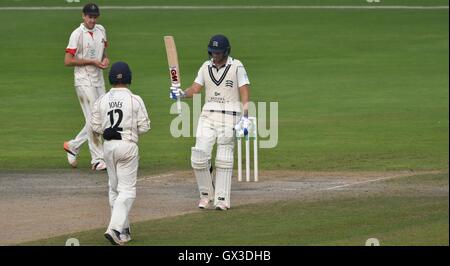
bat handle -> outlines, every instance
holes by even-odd
[[[181,114],[181,110],[182,112],[181,107],[181,103],[179,97],[177,100],[177,113],[180,114]]]

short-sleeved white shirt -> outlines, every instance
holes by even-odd
[[[83,23],[78,28],[73,31],[70,37],[68,45],[65,52],[73,55],[78,59],[88,59],[101,61],[103,57],[104,51],[107,46],[107,41],[105,28],[97,23],[92,30],[87,29]],[[104,87],[103,70],[93,65],[87,65],[85,66],[74,66],[75,86],[81,86]]]

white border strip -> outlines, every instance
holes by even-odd
[[[370,183],[378,181],[390,179],[402,177],[407,177],[403,175],[398,175],[396,176],[385,177],[369,180],[363,181],[351,183],[346,184],[342,185],[335,186],[321,189],[319,190],[333,190],[346,187],[363,184]]]
[[[137,182],[142,181],[146,181],[159,178],[168,177],[174,176],[174,174],[172,173],[168,173],[170,174],[166,174],[151,176],[145,176],[137,179]]]
[[[324,9],[347,10],[351,9],[360,10],[374,10],[378,9],[387,10],[448,10],[450,6],[414,6],[390,5],[383,6],[369,5],[365,6],[349,5],[345,5],[341,6],[333,5],[316,6],[312,5],[297,5],[281,6],[277,5],[267,6],[254,6],[256,5],[238,6],[234,5],[230,6],[150,6],[140,5],[138,6],[102,6],[101,10],[179,10],[217,10],[215,9],[230,10],[242,9],[251,10],[259,10],[263,9],[272,10],[279,9],[277,10],[308,9]],[[46,7],[40,6],[31,6],[27,7],[0,7],[0,11],[30,11],[37,10],[41,11],[62,10],[81,10],[81,6],[50,6]]]

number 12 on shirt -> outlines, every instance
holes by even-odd
[[[169,69],[169,74],[171,85],[172,87],[176,87],[181,88],[181,83],[179,66],[177,52],[175,43],[174,38],[173,36],[164,36],[164,41],[166,50]],[[181,106],[180,99],[177,99],[177,113],[180,114],[181,112]]]

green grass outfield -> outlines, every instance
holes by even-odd
[[[136,223],[132,225],[133,240],[130,245],[260,245],[349,245],[362,246],[368,238],[378,238],[382,245],[449,245],[448,208],[448,194],[438,192],[431,195],[420,195],[407,192],[416,185],[416,189],[448,186],[448,174],[442,174],[407,177],[386,181],[392,186],[409,186],[408,189],[400,189],[401,193],[377,193],[364,196],[350,196],[306,201],[292,200],[273,203],[238,206],[226,212],[208,211]],[[109,243],[103,236],[104,228],[27,243],[23,245],[64,245],[68,238],[77,238],[81,245],[108,245]]]
[[[186,87],[192,82],[201,63],[207,59],[206,46],[211,34],[222,33],[231,38],[232,55],[245,63],[252,85],[252,101],[279,102],[279,135],[277,148],[260,150],[260,168],[265,169],[279,169],[327,171],[448,170],[449,98],[448,9],[433,10],[273,9],[225,10],[102,10],[101,24],[106,27],[110,44],[108,53],[112,61],[123,60],[129,62],[134,73],[132,90],[142,96],[148,107],[152,121],[152,131],[140,139],[141,173],[189,169],[190,148],[194,142],[193,138],[173,139],[168,132],[172,117],[169,113],[167,66],[162,36],[175,35],[181,65],[182,81]],[[197,213],[134,224],[135,245],[363,245],[367,237],[378,237],[383,245],[448,245],[448,195],[411,193],[384,193],[360,197],[345,197],[312,201],[286,201],[260,205],[243,205],[224,213],[217,212]],[[5,10],[0,8],[1,56],[0,110],[1,120],[0,170],[13,169],[67,169],[66,157],[62,149],[62,142],[74,137],[84,124],[83,117],[73,86],[73,70],[63,66],[64,51],[70,34],[81,22],[80,10]],[[448,5],[447,1],[435,0],[383,1],[379,4],[369,4],[362,0],[330,1],[243,1],[231,0],[226,5]],[[61,1],[27,1],[0,1],[0,7],[17,6],[82,6]],[[104,245],[103,228],[72,235],[80,239],[82,245]],[[131,0],[128,5],[213,5],[208,1],[147,1]],[[448,186],[448,174],[421,177],[413,182],[422,187],[426,181]],[[32,244],[63,245],[68,235],[57,238],[39,241]],[[81,153],[79,167],[90,167],[86,144]],[[98,4],[124,4],[117,0],[99,0]],[[208,235],[201,231],[208,227]]]
[[[210,36],[219,32],[229,36],[232,46],[232,55],[245,63],[252,85],[252,101],[279,102],[279,139],[277,148],[260,150],[260,168],[265,169],[335,170],[408,170],[448,169],[448,10],[268,10],[120,10],[103,10],[100,22],[106,27],[110,43],[108,53],[112,61],[124,60],[130,63],[134,74],[132,90],[143,97],[148,106],[152,121],[152,131],[140,140],[141,169],[146,172],[165,171],[171,169],[187,169],[193,138],[173,139],[169,133],[169,125],[173,116],[169,114],[167,66],[162,36],[170,34],[176,37],[181,66],[182,79],[185,86],[192,82],[201,63],[207,58],[206,45]],[[0,11],[0,22],[2,61],[0,72],[3,78],[0,87],[1,103],[0,107],[2,144],[0,148],[0,169],[34,169],[67,168],[62,142],[76,135],[83,125],[83,116],[73,88],[73,70],[63,66],[64,51],[71,31],[80,24],[80,12],[76,10],[38,11]],[[361,4],[361,1],[283,1],[282,4]],[[41,5],[36,1],[1,1],[2,6]],[[388,4],[442,4],[446,1],[393,1]],[[79,167],[88,167],[90,159],[85,145],[80,156]],[[66,5],[65,1],[42,1],[44,5]],[[163,2],[132,1],[133,5]],[[172,1],[167,4],[191,4],[195,2]],[[278,4],[278,1],[263,1],[262,4]],[[113,4],[121,1],[97,1]],[[243,4],[256,4],[254,0]]]

